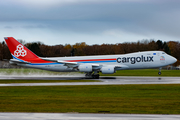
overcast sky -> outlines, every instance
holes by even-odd
[[[174,41],[180,41],[180,0],[0,0],[0,40],[2,43],[4,37],[13,37],[17,39],[21,39],[27,42],[40,41],[47,45],[66,44],[73,44],[81,42],[85,42],[90,45],[95,44],[101,44],[106,43],[111,44],[127,42],[136,42],[143,39],[151,39],[167,41],[173,40]]]

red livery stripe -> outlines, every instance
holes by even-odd
[[[116,58],[111,58],[113,59],[92,59],[80,60],[66,60],[64,61],[71,62],[78,62],[91,61],[103,61],[116,60]]]

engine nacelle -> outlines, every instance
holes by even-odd
[[[80,65],[78,68],[79,71],[82,72],[92,72],[92,65],[84,64],[86,65]]]
[[[115,71],[114,66],[105,66],[107,67],[102,67],[101,70],[102,74],[111,74],[115,73]]]

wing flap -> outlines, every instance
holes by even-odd
[[[124,65],[117,65],[119,66],[115,66],[115,68],[130,68],[128,66]]]
[[[130,68],[126,65],[121,65],[123,64],[115,66],[115,69],[122,68]]]

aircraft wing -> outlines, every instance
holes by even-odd
[[[60,63],[65,65],[63,66],[69,66],[67,67],[73,68],[78,67],[80,64],[77,62],[71,62],[58,60],[46,58],[40,58],[47,61],[50,61]],[[96,64],[91,64],[94,70],[95,69],[101,69],[103,66],[104,65]],[[114,67],[115,69],[122,68],[128,68],[128,66],[120,64],[121,65],[115,65]]]
[[[67,67],[73,68],[78,67],[80,64],[77,62],[71,62],[58,60],[46,58],[40,58],[47,61],[50,61],[60,63],[65,65],[63,66],[69,66]],[[99,69],[100,65],[98,64],[91,64],[93,68],[97,69],[96,68],[98,67]]]
[[[80,65],[76,62],[72,62],[62,61],[57,60],[57,63],[61,63],[65,65],[63,66],[68,66],[70,68],[74,68],[79,66]]]
[[[65,65],[63,66],[69,66],[67,67],[73,68],[78,66],[78,63],[76,62],[72,62],[62,61],[54,59],[44,58],[40,58],[47,61],[50,61],[60,63]]]
[[[115,66],[115,68],[130,68],[128,66],[120,64],[120,65]]]

